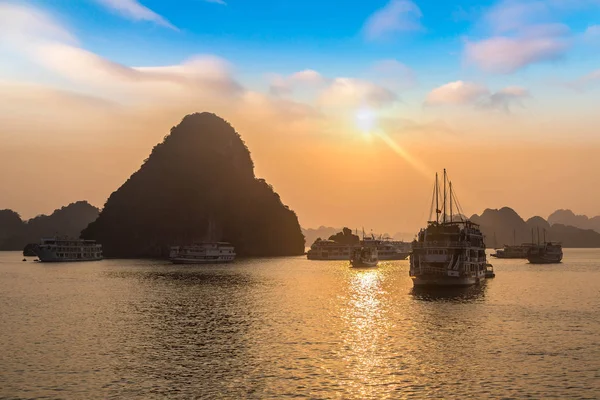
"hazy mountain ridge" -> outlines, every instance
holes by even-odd
[[[542,217],[536,216],[525,221],[512,209],[508,207],[498,209],[487,209],[480,215],[473,215],[470,219],[474,222],[480,224],[482,231],[486,237],[486,247],[500,247],[506,244],[519,244],[525,242],[538,241],[538,231],[540,241],[544,241],[544,230],[546,239],[561,242],[564,247],[585,248],[600,247],[600,233],[590,229],[583,229],[556,223],[552,225]]]
[[[556,224],[560,224],[564,225],[571,226],[583,229],[591,229],[600,232],[600,216],[590,217],[583,215],[577,215],[569,209],[560,209],[551,214],[548,218],[548,222],[552,225]]]
[[[26,221],[22,220],[18,213],[11,210],[0,210],[0,250],[22,250],[29,243],[38,243],[41,237],[61,236],[78,237],[82,230],[98,217],[100,210],[90,204],[86,201],[77,201],[54,211],[51,215],[41,215]]]
[[[256,178],[249,150],[239,135],[230,124],[214,114],[196,113],[187,116],[156,146],[140,168],[117,190],[110,196],[99,217],[82,232],[82,237],[97,240],[104,245],[105,255],[112,257],[163,257],[168,254],[169,246],[207,240],[223,240],[231,242],[240,256],[278,256],[304,254],[304,240],[296,214],[281,202],[279,195],[262,179]]]

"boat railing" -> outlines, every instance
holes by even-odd
[[[468,242],[444,241],[428,241],[424,242],[412,242],[413,249],[418,248],[464,248],[472,245]]]

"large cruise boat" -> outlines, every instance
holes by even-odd
[[[185,246],[171,246],[169,259],[176,264],[202,264],[223,263],[234,262],[236,254],[234,248],[230,243],[224,242],[208,242]]]
[[[350,245],[336,242],[332,240],[318,240],[314,242],[307,254],[307,258],[311,260],[349,260],[354,249],[364,247],[374,247],[378,250],[379,260],[404,260],[409,256],[411,244],[399,241],[394,241],[383,239],[376,239],[372,237],[364,239],[354,245]]]
[[[31,251],[38,257],[41,262],[66,262],[89,261],[97,261],[103,259],[102,245],[93,240],[74,239],[53,237],[54,238],[45,238],[41,239],[41,243],[32,247]]]
[[[486,267],[487,263],[485,249],[484,237],[478,225],[464,218],[452,189],[452,184],[448,179],[444,169],[443,195],[440,195],[440,187],[436,173],[432,206],[432,211],[435,204],[435,220],[430,220],[426,228],[421,230],[413,244],[410,259],[410,273],[414,286],[468,286],[485,281]],[[456,205],[457,217],[453,213],[453,205]],[[443,205],[440,211],[440,196],[443,200]],[[447,181],[449,185],[449,195],[447,191]],[[446,208],[449,202],[449,214]]]

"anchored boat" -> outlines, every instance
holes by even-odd
[[[464,218],[445,170],[444,169],[443,184],[443,194],[436,173],[432,203],[432,211],[435,204],[436,219],[428,222],[427,227],[419,232],[416,239],[412,245],[412,252],[410,256],[410,273],[414,286],[469,286],[485,281],[487,262],[483,235],[478,225]],[[440,210],[440,199],[444,205]],[[458,214],[454,216],[454,206]]]
[[[97,261],[103,259],[102,245],[93,240],[74,239],[54,237],[52,238],[42,238],[40,244],[28,248],[39,258],[40,262],[68,262]]]
[[[353,249],[350,260],[352,267],[376,267],[378,263],[378,251],[376,247],[361,247]]]

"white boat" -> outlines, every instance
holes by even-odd
[[[363,238],[360,245],[364,247],[377,247],[378,255],[379,260],[405,260],[409,256],[411,247],[410,243],[399,241],[393,241],[388,238],[375,239],[373,235],[371,238]]]
[[[32,247],[31,250],[37,256],[41,262],[68,262],[97,261],[103,259],[102,245],[93,240],[74,239],[54,237],[52,238],[45,238],[41,239],[41,243]]]
[[[478,225],[461,217],[457,222],[453,216],[453,206],[456,202],[451,183],[449,183],[450,190],[449,197],[446,190],[447,175],[444,169],[444,186],[442,211],[439,207],[440,199],[440,187],[437,176],[434,188],[434,196],[436,217],[435,221],[429,221],[427,227],[418,233],[417,238],[413,243],[410,258],[410,273],[414,286],[468,286],[480,283],[485,280],[487,262],[483,235]],[[445,211],[448,197],[450,207],[449,214]],[[464,215],[457,206],[458,215]]]
[[[376,247],[358,247],[353,250],[350,260],[352,267],[376,267],[378,263],[378,251]]]
[[[170,260],[175,264],[203,264],[224,263],[233,262],[236,255],[234,247],[230,243],[224,242],[207,242],[185,246],[173,246],[170,250]]]
[[[332,240],[316,240],[307,253],[307,258],[310,260],[349,260],[351,255],[352,249],[356,246],[336,242]]]

